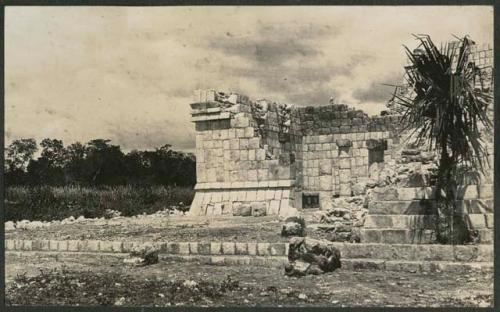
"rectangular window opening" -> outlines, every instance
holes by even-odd
[[[302,201],[302,207],[307,209],[308,208],[319,208],[319,195],[317,194],[303,194]]]

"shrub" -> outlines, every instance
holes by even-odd
[[[6,188],[6,220],[18,221],[23,219],[48,221],[64,219],[70,216],[78,216],[82,215],[87,218],[105,217],[106,211],[113,210],[120,212],[124,216],[131,216],[146,213],[150,214],[160,210],[173,209],[185,210],[194,197],[194,190],[186,187],[174,187],[152,186],[143,187],[135,186],[125,186],[98,188],[90,188],[74,186],[62,187],[35,186],[31,187],[20,186]]]

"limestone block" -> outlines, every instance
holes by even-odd
[[[234,255],[235,253],[235,243],[233,242],[223,242],[222,245],[222,254],[227,255]]]
[[[245,149],[238,151],[240,152],[240,156],[239,157],[240,161],[244,161],[248,160],[248,151]]]
[[[245,201],[246,199],[246,191],[242,190],[241,191],[237,191],[237,200],[240,201]]]
[[[238,255],[248,255],[247,243],[235,243],[235,254]]]
[[[264,181],[268,180],[268,170],[266,169],[258,169],[257,172],[257,177],[258,181]]]
[[[274,199],[275,191],[276,190],[269,189],[265,191],[265,199],[268,200]]]
[[[269,215],[275,215],[279,214],[280,204],[280,200],[271,200],[269,204],[269,207],[267,213]]]
[[[222,243],[220,242],[210,242],[210,254],[213,255],[218,255],[222,254]]]
[[[252,127],[247,127],[243,130],[245,130],[245,136],[246,138],[250,138],[254,137],[254,128]]]
[[[289,203],[289,199],[287,197],[286,199],[282,199],[280,203],[280,205],[279,214],[283,214],[284,212],[288,211],[290,207]]]
[[[254,201],[256,201],[257,197],[257,191],[255,190],[248,190],[250,191],[246,191],[246,195],[245,200],[249,202]]]
[[[487,224],[486,223],[486,219],[484,214],[468,214],[468,217],[471,223],[473,229],[481,229],[486,228]]]
[[[213,144],[214,144],[212,140],[207,140],[203,142],[203,149],[209,149],[213,148]]]
[[[251,149],[258,149],[260,146],[260,138],[256,137],[253,137],[249,139],[248,148]]]
[[[348,139],[337,139],[336,142],[337,146],[340,147],[351,147],[352,145],[352,141]]]
[[[222,203],[218,202],[219,203],[215,203],[214,206],[213,211],[213,215],[222,215]]]
[[[243,138],[244,139],[240,139],[239,146],[240,146],[240,150],[248,149],[249,145],[249,139]]]
[[[339,158],[338,164],[339,162],[339,167],[342,169],[347,169],[351,168],[351,159],[349,158],[341,158],[340,160]]]
[[[205,215],[209,215],[207,216],[213,215],[214,209],[214,205],[213,203],[209,203],[209,205],[208,203],[206,207],[206,211]]]
[[[332,208],[333,206],[331,192],[320,192],[319,195],[320,209],[323,210],[328,210]]]
[[[239,139],[230,139],[229,141],[231,151],[232,150],[238,150],[239,148]]]
[[[342,196],[351,196],[351,187],[350,183],[341,183],[340,186],[339,195]]]
[[[348,169],[343,169],[339,170],[339,182],[342,183],[349,183],[351,180],[351,171]]]
[[[266,243],[262,242],[264,243],[258,243],[257,246],[257,254],[260,256],[269,256],[270,254],[270,243]]]
[[[257,191],[256,200],[259,201],[265,201],[266,199],[266,190],[260,189],[258,190]]]
[[[238,170],[238,181],[245,181],[249,180],[249,175],[248,177],[249,171],[245,170]]]
[[[248,151],[248,160],[253,161],[256,159],[256,151],[255,149],[251,149],[249,150]]]
[[[224,215],[233,213],[232,212],[231,203],[230,201],[226,201],[222,203],[222,214]]]
[[[265,202],[253,202],[252,204],[251,202],[252,212],[252,216],[257,217],[261,216],[265,216],[267,211],[267,206]]]
[[[231,127],[236,128],[244,128],[249,126],[249,118],[244,114],[246,113],[238,113],[236,114],[235,114],[233,119],[231,119]]]
[[[211,202],[221,202],[222,200],[222,192],[218,191],[212,193],[212,197]]]
[[[245,138],[245,130],[243,129],[236,129],[236,137],[242,139],[240,138]]]
[[[286,189],[282,190],[282,199],[286,199],[290,198],[290,196],[291,194],[289,189]]]
[[[330,159],[321,159],[319,162],[319,175],[331,175],[332,173],[332,164]]]
[[[332,189],[332,180],[330,175],[324,175],[319,177],[319,186],[320,190],[322,190],[327,191]]]
[[[233,203],[233,208],[232,206],[233,212],[233,216],[250,216],[252,212],[252,209],[250,205],[248,204],[237,203]]]
[[[265,160],[266,158],[266,154],[264,149],[259,149],[257,150],[256,151],[256,160]]]
[[[247,249],[248,255],[253,255],[253,256],[257,255],[257,243],[247,243]]]
[[[257,170],[248,170],[248,174],[247,179],[249,181],[257,181],[258,179],[258,177]]]
[[[478,186],[478,188],[479,198],[493,198],[493,184],[485,184]]]
[[[274,199],[279,200],[283,199],[282,198],[282,190],[280,189],[276,190],[275,191],[275,195]]]

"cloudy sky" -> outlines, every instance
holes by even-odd
[[[33,137],[39,140],[46,137],[63,139],[66,144],[76,141],[86,142],[94,138],[109,138],[125,150],[154,148],[170,142],[177,149],[190,150],[194,148],[194,125],[189,122],[189,104],[194,90],[208,88],[245,93],[254,99],[262,98],[300,105],[323,105],[333,95],[337,101],[363,109],[371,115],[382,110],[391,90],[382,83],[399,83],[405,59],[403,44],[412,48],[417,44],[411,33],[430,34],[435,42],[450,40],[454,36],[468,35],[478,43],[493,44],[493,9],[489,7],[320,7],[313,7],[6,7],[5,12],[5,127],[6,143],[20,137]]]

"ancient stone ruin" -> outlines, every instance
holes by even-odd
[[[427,223],[421,216],[432,214],[432,171],[435,166],[435,155],[421,148],[407,145],[397,108],[389,103],[387,111],[382,112],[380,116],[369,116],[362,111],[343,104],[334,104],[302,107],[277,103],[266,100],[252,100],[241,94],[220,92],[213,90],[197,90],[191,108],[191,114],[197,130],[196,141],[197,176],[196,193],[190,209],[190,215],[233,215],[237,216],[288,215],[295,211],[316,208],[331,213],[319,215],[319,219],[337,218],[346,220],[351,233],[353,224],[364,225],[367,207],[369,212],[369,226],[376,229],[393,229],[400,221],[406,224],[401,228],[408,229],[408,222]],[[464,211],[473,214],[490,214],[493,208],[492,182],[493,174],[491,169],[491,173],[483,176],[479,185],[464,186],[461,202]],[[492,49],[488,47],[474,48],[473,59],[491,73],[487,80],[480,83],[492,93]],[[488,148],[490,165],[493,166],[493,135],[485,132],[484,137]],[[391,235],[372,234],[369,229],[363,229],[364,236],[369,235],[369,240],[379,242],[382,238],[390,240]],[[393,242],[408,241],[407,232]],[[489,107],[488,115],[493,119],[493,108]],[[331,211],[340,207],[346,211]],[[397,215],[405,215],[405,219],[398,219]],[[416,216],[410,222],[407,216]]]

